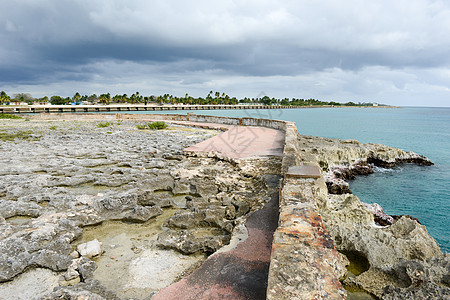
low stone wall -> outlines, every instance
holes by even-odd
[[[346,293],[338,279],[344,274],[340,255],[335,248],[332,240],[325,228],[317,208],[317,202],[327,196],[327,188],[318,166],[300,166],[301,162],[299,146],[297,139],[297,130],[294,123],[286,122],[286,132],[284,153],[282,168],[285,175],[280,193],[279,214],[279,220],[278,227],[274,235],[268,281],[267,298],[271,300],[288,299],[345,299]]]
[[[53,114],[38,114],[31,117],[35,119],[48,120],[58,120],[62,119],[73,120],[110,120],[114,119],[133,120],[151,120],[174,121],[186,121],[191,122],[212,123],[228,125],[257,126],[271,128],[284,131],[286,130],[286,124],[291,122],[268,119],[246,118],[237,118],[214,116],[191,114],[182,115],[174,114],[123,114],[119,113],[115,114],[89,114],[77,113],[73,114],[69,113],[55,113]]]

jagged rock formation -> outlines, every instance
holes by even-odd
[[[368,209],[356,196],[348,194],[346,195],[332,195],[322,204],[321,211],[326,227],[332,236],[337,249],[344,252],[355,252],[366,258],[371,267],[367,271],[356,277],[349,277],[343,282],[350,286],[356,286],[378,296],[382,295],[384,286],[392,285],[396,287],[405,287],[407,280],[398,280],[402,277],[393,276],[394,271],[401,269],[400,264],[406,262],[419,261],[423,262],[435,258],[441,258],[442,254],[434,239],[429,235],[425,227],[416,221],[404,216],[389,226],[380,226],[375,224],[373,212]]]
[[[391,168],[402,163],[413,163],[421,165],[432,165],[432,163],[428,158],[416,153],[386,146],[381,144],[364,144],[354,140],[346,140],[298,135],[301,152],[301,156],[306,160],[316,162],[322,168],[329,192],[332,194],[341,194],[352,193],[346,180],[351,179],[358,175],[364,175],[373,173],[373,166],[387,168]]]

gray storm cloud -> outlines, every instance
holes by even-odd
[[[446,105],[450,83],[449,72],[450,54],[450,3],[443,1],[405,0],[393,1],[252,1],[122,1],[118,0],[82,1],[38,1],[1,1],[0,39],[0,87],[15,92],[22,89],[36,93],[69,95],[83,86],[86,93],[95,92],[101,87],[120,93],[138,90],[156,93],[197,93],[202,96],[211,89],[221,89],[237,96],[253,96],[247,94],[259,90],[277,97],[326,97],[358,99],[377,98],[393,103],[402,99],[414,99],[428,91],[442,105]]]

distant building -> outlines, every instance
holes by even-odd
[[[10,103],[8,104],[13,105],[28,105],[28,104],[27,102],[19,101],[10,101]]]
[[[378,106],[378,103],[372,103],[373,106],[376,107]]]

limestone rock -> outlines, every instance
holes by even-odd
[[[174,206],[173,201],[173,194],[170,192],[165,192],[155,193],[152,191],[145,191],[137,194],[137,205],[146,206],[157,206],[162,208],[166,208]]]
[[[365,175],[373,173],[373,167],[376,166],[386,168],[391,168],[402,163],[413,163],[421,165],[430,165],[434,164],[427,158],[414,152],[409,152],[379,144],[363,144],[353,140],[344,140],[298,135],[301,154],[304,158],[304,160],[318,163],[325,175],[326,182],[330,193],[335,194],[339,194],[352,193],[344,182],[349,179],[353,179],[356,175]]]
[[[199,251],[207,253],[212,253],[228,243],[230,241],[231,235],[227,234],[221,234],[218,232],[206,234],[202,233],[201,230],[178,230],[170,230],[162,232],[158,236],[157,242],[160,247],[175,249],[185,254],[191,254]]]
[[[442,256],[442,254],[434,239],[429,235],[425,227],[416,221],[404,216],[389,226],[380,226],[375,223],[373,206],[364,205],[355,195],[332,195],[321,209],[321,213],[327,229],[335,242],[336,248],[341,251],[355,251],[366,257],[370,265],[370,269],[355,278],[347,278],[346,283],[350,285],[355,285],[380,297],[383,288],[389,285],[403,286],[411,280],[406,276],[391,276],[399,262],[416,260],[422,262]]]
[[[40,299],[45,300],[71,299],[79,300],[83,299],[84,300],[117,300],[119,299],[113,292],[109,291],[102,286],[101,283],[95,280],[88,280],[87,282],[83,282],[70,286],[63,286],[57,287],[54,291],[47,294]]]
[[[93,240],[82,244],[81,244],[77,246],[77,250],[80,254],[80,255],[85,257],[90,258],[100,255],[103,253],[102,244],[96,239]]]
[[[71,262],[72,258],[70,255],[72,248],[70,242],[81,235],[81,230],[68,220],[59,220],[57,224],[44,222],[43,219],[39,219],[32,223],[34,227],[27,230],[17,232],[0,241],[0,282],[11,280],[12,278],[21,273],[27,268],[31,266],[39,266],[48,268],[54,271],[61,271],[67,269]]]
[[[441,252],[435,241],[428,233],[425,226],[421,225],[407,217],[402,217],[392,225],[385,228],[375,225],[374,220],[373,213],[367,209],[359,200],[356,196],[349,195],[335,196],[331,197],[326,207],[322,209],[322,214],[327,228],[334,239],[338,250],[351,250],[358,251],[365,254],[370,264],[378,267],[381,269],[390,268],[396,263],[402,259],[415,259],[424,260],[436,256],[440,256]]]
[[[381,294],[382,299],[396,300],[397,299],[446,299],[450,298],[450,256],[447,254],[442,257],[429,259],[426,261],[419,261],[415,260],[409,261],[402,261],[394,267],[396,277],[403,278],[408,282],[403,286],[388,285],[384,288]]]
[[[132,221],[143,222],[147,221],[152,218],[162,214],[162,210],[159,206],[149,207],[145,207],[137,204],[139,196],[133,191],[129,191],[113,196],[105,196],[98,199],[96,201],[93,205],[101,217],[105,219],[120,219]]]
[[[2,200],[2,204],[0,207],[0,216],[6,219],[16,216],[23,216],[38,217],[41,213],[41,207],[34,203],[28,203],[21,201],[12,201]]]

